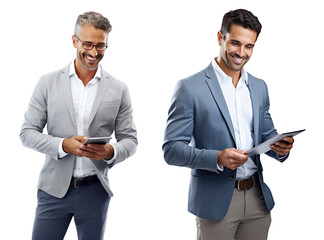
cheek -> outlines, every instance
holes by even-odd
[[[249,50],[245,52],[247,53],[246,54],[248,58],[250,58],[253,52],[253,50]]]
[[[225,49],[225,53],[228,55],[235,54],[237,51],[238,50],[232,47],[229,47]]]
[[[84,53],[85,52],[79,49],[78,50],[78,55],[82,57]]]

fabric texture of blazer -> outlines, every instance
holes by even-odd
[[[225,167],[223,171],[218,171],[217,166],[218,152],[227,148],[236,148],[234,130],[227,105],[212,65],[211,63],[207,68],[185,79],[179,81],[176,86],[169,111],[163,146],[164,156],[167,163],[173,165],[192,168],[189,192],[188,211],[199,217],[211,220],[221,220],[226,214],[231,201],[236,177],[236,170],[232,170]],[[278,134],[274,127],[269,111],[269,100],[267,87],[264,81],[248,74],[248,86],[252,102],[253,116],[254,144],[256,145]],[[258,175],[262,191],[266,206],[269,211],[274,207],[274,201],[271,192],[267,185],[263,182],[262,167],[259,154],[254,160],[258,170]],[[287,159],[288,156],[282,159],[273,151],[268,151],[268,155],[282,162]]]
[[[69,187],[75,162],[76,156],[71,153],[61,159],[58,158],[58,147],[62,138],[69,138],[77,134],[77,128],[73,105],[69,75],[69,65],[61,70],[42,76],[35,88],[28,107],[21,130],[20,137],[24,146],[31,148],[39,152],[46,154],[45,162],[39,176],[38,188],[55,197],[60,198],[64,197]],[[94,166],[98,177],[101,183],[110,196],[114,196],[109,186],[108,171],[111,167],[127,158],[135,153],[137,146],[137,132],[133,121],[131,101],[127,86],[123,83],[102,70],[101,76],[96,97],[91,112],[89,120],[89,137],[103,137],[110,136],[114,133],[117,142],[114,146],[118,153],[115,161],[109,165],[104,161],[99,161],[91,160]],[[43,129],[47,124],[47,134],[43,134]]]

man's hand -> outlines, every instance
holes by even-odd
[[[292,149],[294,141],[293,137],[287,137],[280,141],[279,141],[270,146],[270,148],[274,151],[280,155],[278,156],[284,156]]]
[[[219,152],[218,157],[218,165],[220,166],[224,166],[232,170],[234,170],[239,167],[246,163],[249,155],[245,154],[246,151],[244,150],[238,150],[233,148],[229,148],[227,149],[223,149],[225,150]]]
[[[62,144],[63,150],[64,152],[73,154],[78,156],[79,157],[83,156],[77,151],[83,144],[86,141],[87,137],[78,135],[77,135],[67,139],[64,139]]]
[[[108,143],[104,144],[89,144],[80,146],[77,152],[83,156],[87,157],[94,160],[98,160],[109,159],[113,158],[114,154],[114,148]]]

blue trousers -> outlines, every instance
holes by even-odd
[[[104,234],[106,219],[110,198],[107,192],[105,191],[100,182],[98,182],[91,185],[79,187],[78,188],[70,187],[66,195],[60,199],[52,196],[41,190],[38,190],[37,196],[38,198],[38,202],[33,230],[32,240],[59,240],[63,239],[65,235],[72,218],[73,216],[75,223],[79,240],[103,240]]]

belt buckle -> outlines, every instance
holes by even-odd
[[[237,190],[240,191],[243,189],[240,189],[240,183],[242,179],[239,179],[237,185]]]
[[[73,185],[75,189],[76,188],[79,187],[77,186],[77,182],[80,181],[84,180],[84,178],[75,178],[74,181]]]
[[[246,181],[250,181],[251,179],[252,183],[253,183],[251,187],[247,188],[246,189],[247,190],[248,190],[254,187],[255,185],[255,180],[254,176],[252,176],[248,179],[239,179],[238,182],[237,189],[240,191],[245,189],[243,189],[241,189],[240,186],[240,182]]]

